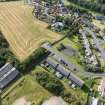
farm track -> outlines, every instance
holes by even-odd
[[[59,35],[46,29],[47,25],[47,24],[36,19],[34,21],[32,14],[32,9],[33,7],[26,5],[23,4],[19,2],[10,2],[6,3],[0,3],[0,29],[3,33],[5,37],[10,44],[10,48],[17,57],[22,61],[26,59],[33,51],[39,47],[41,43],[48,40],[50,41],[54,41],[59,39],[60,37]]]

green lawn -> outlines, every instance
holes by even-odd
[[[74,37],[70,39],[66,38],[54,46],[54,49],[60,54],[64,57],[69,61],[73,63],[75,65],[83,69],[83,66],[82,66],[77,62],[80,61],[80,59],[83,59],[83,56],[81,55],[79,50],[81,46],[78,41],[79,41],[77,36],[74,36]],[[63,43],[65,45],[72,46],[70,47],[74,48],[77,52],[78,50],[79,56],[70,56],[65,54],[61,52],[58,52],[57,47],[61,44],[59,43]]]
[[[76,100],[72,102],[71,100],[71,103],[67,104],[70,105],[78,105],[75,103],[79,101],[83,104],[81,105],[85,105],[87,98],[87,93],[86,93],[81,89],[78,87],[77,86],[74,90],[69,84],[69,81],[65,78],[61,79],[59,79],[62,83],[64,86],[66,91],[72,95],[70,96],[74,96],[76,99]],[[55,76],[55,74],[56,73],[52,72],[52,68],[50,67],[44,70],[48,71],[49,74],[53,76]]]
[[[35,103],[35,105],[38,105],[41,101],[46,99],[50,96],[52,96],[52,94],[50,93],[42,87],[36,82],[35,77],[33,74],[33,73],[38,70],[42,70],[44,69],[39,66],[37,66],[35,70],[34,69],[32,73],[25,76],[23,77],[25,78],[24,82],[21,83],[23,84],[16,86],[18,87],[14,88],[12,92],[9,92],[11,93],[7,95],[3,100],[3,105],[10,105],[17,99],[23,97],[25,97],[27,100]]]
[[[44,70],[45,72],[45,69],[41,68],[43,67],[37,66],[31,73],[23,77],[26,79],[20,84],[22,85],[19,85],[10,92],[3,100],[3,105],[10,105],[17,99],[22,98],[20,97],[25,97],[27,101],[31,101],[31,102],[36,104],[34,105],[39,105],[40,101],[41,103],[42,101],[48,99],[51,95],[52,97],[52,94],[46,90],[41,86],[39,85],[35,79],[35,72],[39,71],[43,71]],[[74,104],[78,101],[80,101],[84,104],[81,105],[84,105],[86,101],[87,93],[84,93],[80,88],[76,88],[75,90],[70,87],[67,80],[64,79],[62,80],[61,81],[68,92],[70,92],[70,94],[75,96],[77,100],[70,104],[67,105],[76,105]],[[49,72],[50,75],[55,75],[53,74]]]

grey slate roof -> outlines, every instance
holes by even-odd
[[[69,74],[71,75],[67,78],[72,81],[79,86],[82,87],[84,83],[85,82],[72,73]]]
[[[61,72],[59,73],[66,77],[68,77],[70,73],[67,71],[65,69],[62,65],[60,65],[56,68],[58,72]]]
[[[41,46],[53,54],[52,57],[53,58],[58,61],[67,65],[70,70],[74,70],[81,71],[80,69],[66,59],[53,50],[53,49],[49,43],[46,43]]]
[[[58,64],[53,61],[49,59],[46,59],[46,62],[54,68],[56,68],[57,65]]]
[[[10,64],[8,63],[4,65],[0,70],[0,78],[10,70],[14,67]]]
[[[9,63],[5,64],[1,69],[0,67],[0,89],[3,89],[10,83],[20,74],[18,70],[15,69],[17,68],[15,68]]]
[[[46,61],[49,65],[53,67],[55,71],[59,72],[61,74],[65,77],[72,81],[72,82],[76,84],[80,87],[82,87],[84,83],[84,81],[82,80],[72,73],[71,73],[65,69],[62,65],[57,63],[54,61],[50,59],[46,59]]]
[[[4,88],[10,83],[19,75],[19,71],[16,70],[14,71],[9,75],[5,77],[7,78],[5,78],[1,81],[0,82],[0,89],[3,89]]]

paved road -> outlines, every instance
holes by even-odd
[[[66,64],[67,63],[70,70],[71,70],[76,73],[85,77],[105,77],[105,73],[94,73],[86,72],[85,70],[81,69],[70,62],[65,58],[64,58],[56,52],[54,50],[50,45],[45,43],[46,44],[44,44],[41,46],[50,52],[56,55],[57,56],[53,56],[54,59],[58,61],[62,60],[63,58],[63,62],[64,60]],[[73,70],[76,69],[76,71]]]
[[[92,36],[96,45],[97,49],[100,51],[101,55],[102,58],[105,63],[105,52],[103,48],[101,46],[98,39],[97,40],[96,33],[91,30],[88,29],[90,28],[86,28],[85,31],[89,32]]]

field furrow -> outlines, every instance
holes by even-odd
[[[10,45],[10,47],[14,54],[22,61],[26,59],[29,55],[39,47],[42,42],[47,41],[54,41],[59,39],[61,37],[58,34],[51,31],[46,28],[47,26],[47,24],[34,18],[32,14],[33,7],[28,5],[24,5],[24,3],[20,1],[21,2],[10,2],[0,3],[0,29],[9,43]]]

